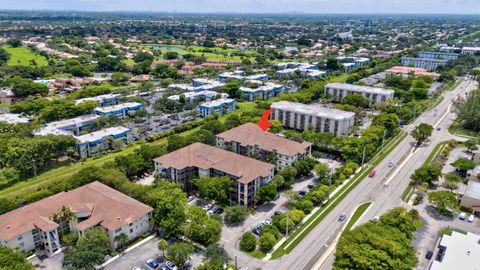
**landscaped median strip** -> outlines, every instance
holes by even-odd
[[[344,231],[347,231],[355,227],[357,223],[364,215],[371,206],[374,203],[372,202],[365,202],[357,207],[344,229]]]
[[[303,239],[305,237],[350,193],[369,173],[373,166],[368,163],[364,168],[359,171],[352,179],[345,183],[332,193],[333,197],[324,205],[315,209],[306,219],[306,221],[288,238],[283,238],[274,248],[273,252],[268,254],[267,258],[275,259],[280,257],[287,253],[291,252]],[[407,136],[406,132],[402,132],[389,142],[382,152],[372,159],[371,164],[377,165]],[[322,207],[323,209],[319,211]]]

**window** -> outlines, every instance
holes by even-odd
[[[131,227],[133,224],[134,223],[130,223],[129,226]]]
[[[133,229],[134,228],[130,229],[130,233],[133,233]]]
[[[115,233],[121,232],[122,230],[122,228],[118,228],[120,229],[115,230]]]
[[[21,241],[23,238],[24,237],[20,236],[16,239],[19,241]]]

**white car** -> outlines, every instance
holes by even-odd
[[[381,218],[378,216],[374,216],[372,220],[375,221],[377,221]]]
[[[466,214],[463,212],[462,211],[459,215],[459,219],[461,220],[465,220],[466,218]]]
[[[260,223],[263,225],[271,225],[272,223],[273,222],[269,219],[265,219],[267,220],[264,220]]]
[[[212,204],[208,204],[202,208],[207,211],[211,209],[213,206]]]
[[[391,161],[388,163],[388,167],[393,167],[394,166],[394,162],[392,161]]]
[[[167,261],[166,260],[165,265],[169,270],[176,270],[178,269],[176,265],[169,261]]]
[[[473,215],[469,215],[468,220],[467,218],[468,222],[474,222],[474,215],[472,214]]]

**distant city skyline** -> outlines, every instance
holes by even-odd
[[[234,13],[322,13],[371,14],[475,14],[480,12],[480,0],[474,0],[68,0],[32,0],[12,1],[0,0],[0,9],[41,10],[68,10],[91,11],[146,11],[163,12]]]

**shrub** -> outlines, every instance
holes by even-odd
[[[240,250],[248,252],[254,251],[256,247],[256,242],[257,242],[255,237],[251,232],[247,232],[243,234],[239,244]]]
[[[267,252],[272,249],[276,242],[276,239],[274,235],[268,232],[263,234],[262,235],[259,239],[259,246],[262,252]]]
[[[224,219],[226,223],[235,223],[239,222],[244,221],[248,214],[248,210],[245,208],[239,205],[235,205],[230,207],[225,208],[225,214]]]

